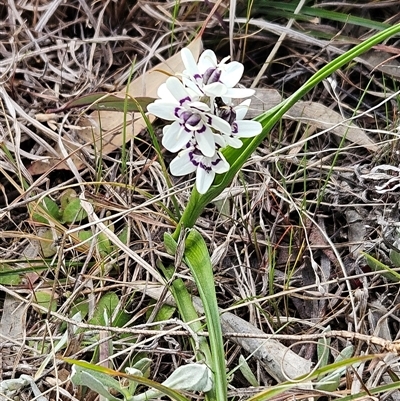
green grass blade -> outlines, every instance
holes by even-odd
[[[263,12],[263,10],[268,11],[268,17],[275,16],[284,16],[298,20],[298,19],[302,20],[306,19],[310,20],[316,17],[351,25],[364,27],[369,29],[382,30],[390,27],[390,25],[388,24],[377,22],[370,19],[355,16],[350,14],[313,7],[303,6],[297,14],[294,13],[299,1],[288,3],[269,1],[264,1],[257,7],[255,7],[254,11]]]
[[[340,398],[340,401],[347,401],[364,400],[369,398],[373,395],[377,394],[381,394],[386,395],[394,391],[399,390],[400,386],[400,381],[390,383],[372,388],[368,389],[368,393],[365,391],[355,394]],[[380,398],[375,398],[378,399]]]
[[[364,252],[360,253],[363,255],[366,260],[369,267],[374,271],[378,272],[382,272],[383,270],[382,276],[383,276],[389,280],[396,283],[400,282],[400,274],[395,271],[388,266],[378,260],[372,256]]]
[[[248,401],[265,401],[277,396],[292,388],[299,386],[301,383],[308,382],[316,378],[321,375],[325,375],[329,373],[345,367],[371,360],[377,357],[377,355],[370,354],[372,355],[367,355],[354,357],[335,363],[320,368],[315,370],[311,373],[300,377],[292,381],[288,381],[281,383],[266,390],[250,398]]]

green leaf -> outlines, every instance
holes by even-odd
[[[223,337],[217,299],[215,289],[215,284],[212,266],[206,243],[201,235],[196,230],[192,229],[186,237],[184,255],[184,259],[192,274],[197,286],[203,305],[209,334],[209,338],[212,357],[211,361],[212,365],[211,368],[215,376],[215,388],[217,400],[226,400],[227,396],[227,383],[225,359]]]
[[[116,315],[113,321],[112,322],[112,326],[115,327],[124,327],[126,324],[131,318],[131,317],[128,313],[123,310],[120,310]],[[126,336],[129,337],[129,335],[130,334],[126,333]]]
[[[0,284],[3,285],[9,285],[9,286],[22,284],[21,283],[22,281],[22,277],[18,274],[14,272],[12,268],[5,264],[0,264]]]
[[[161,306],[154,319],[155,322],[159,321],[163,321],[167,320],[171,318],[175,312],[176,308],[175,307],[170,305],[165,304]]]
[[[145,357],[140,359],[131,367],[127,367],[125,370],[126,373],[132,375],[141,376],[147,378],[149,377],[150,373],[150,368],[152,361],[151,359]],[[130,383],[128,387],[128,390],[130,394],[134,394],[138,384],[134,381],[130,381]],[[139,373],[135,373],[135,371],[137,372]]]
[[[61,213],[67,207],[71,200],[71,199],[75,199],[78,198],[78,194],[77,193],[74,189],[70,188],[62,192],[59,199],[60,201],[60,205]]]
[[[176,391],[162,385],[156,382],[143,377],[125,374],[117,371],[100,366],[94,365],[90,363],[83,361],[76,360],[68,358],[62,358],[65,362],[76,365],[87,370],[94,371],[104,373],[110,375],[123,377],[136,382],[143,385],[155,388],[172,399],[176,401],[189,401],[188,399]],[[126,399],[130,400],[130,397]]]
[[[38,234],[41,251],[43,257],[48,258],[54,255],[57,251],[57,249],[54,243],[54,239],[52,229],[48,228],[50,229],[45,228],[45,230],[39,232]]]
[[[60,197],[60,203],[61,207],[60,207],[62,222],[67,223],[80,223],[83,219],[87,218],[87,212],[82,208],[80,199],[79,199],[78,195],[75,190],[70,188],[64,191],[63,192]]]
[[[53,312],[57,310],[57,302],[54,298],[52,293],[49,291],[38,291],[34,293],[35,298],[38,305],[43,307],[47,310],[53,311]],[[47,313],[42,310],[37,308],[36,309],[34,305],[32,306],[40,313]]]
[[[126,225],[118,235],[118,238],[123,244],[127,245],[128,241],[128,237],[129,229]]]
[[[239,355],[239,370],[250,384],[251,386],[255,387],[259,387],[260,385],[251,369],[243,355]]]
[[[318,362],[319,366],[323,367],[327,365],[329,360],[330,350],[331,339],[330,338],[323,337],[318,340],[317,349]],[[327,326],[323,331],[323,333],[331,331],[331,330],[330,326]]]
[[[61,217],[58,205],[50,197],[45,197],[41,203],[31,206],[32,214],[32,219],[37,222],[45,224],[49,224],[47,216],[51,216],[54,220],[59,221],[60,217]]]
[[[119,298],[116,294],[112,292],[108,292],[100,298],[93,315],[92,319],[88,323],[97,325],[106,326],[112,325],[111,318],[114,312],[117,307],[119,302]]]
[[[92,237],[93,237],[93,233],[91,231],[85,230],[80,230],[82,231],[78,231],[77,236],[78,234],[78,239],[82,242],[91,241]]]
[[[75,99],[67,103],[63,106],[61,108],[48,110],[48,113],[58,113],[72,108],[85,107],[89,110],[95,110],[127,112],[139,112],[148,108],[146,107],[156,99],[148,97],[141,97],[133,98],[127,95],[124,97],[113,95],[106,92],[99,92],[93,94],[85,95]]]
[[[176,311],[176,307],[170,305],[164,304],[158,309],[158,310],[155,316],[154,317],[154,322],[161,322],[170,319]],[[154,310],[154,305],[156,305],[156,301],[150,301],[150,304],[146,313],[146,319],[150,317]],[[154,326],[154,329],[157,330],[159,329],[159,326]]]
[[[200,391],[207,392],[211,390],[212,386],[212,374],[210,369],[204,364],[196,363],[180,366],[162,383],[163,386],[174,389],[189,391]],[[144,401],[150,399],[156,398],[162,395],[162,392],[155,390],[149,390],[145,392],[132,397],[130,401]]]
[[[389,257],[391,261],[395,267],[400,267],[400,253],[392,249],[390,249],[389,253]]]
[[[87,387],[101,395],[109,400],[116,401],[122,401],[115,397],[110,393],[108,389],[111,388],[118,391],[120,393],[125,396],[129,396],[124,389],[120,386],[119,382],[108,375],[108,374],[97,371],[76,365],[73,365],[72,369],[71,380],[73,384],[78,385],[82,385]]]
[[[72,306],[70,312],[69,311],[69,316],[73,316],[77,313],[79,312],[83,318],[87,316],[89,311],[89,305],[87,299],[82,297],[77,299]]]
[[[97,243],[99,252],[102,257],[104,257],[110,254],[113,250],[114,249],[112,244],[108,237],[105,233],[101,232],[100,232],[97,237]]]
[[[132,367],[133,368],[141,371],[144,377],[148,377],[149,372],[152,361],[151,359],[144,357],[142,358],[136,362],[134,364]]]
[[[381,273],[384,277],[393,282],[399,282],[400,280],[400,274],[395,271],[388,266],[379,261],[370,255],[366,253],[362,252],[362,254],[366,260],[369,267],[374,271],[379,271],[383,270],[387,272]]]
[[[316,386],[317,389],[331,392],[335,391],[338,387],[340,383],[340,379],[342,375],[346,372],[347,367],[345,366],[332,372],[324,377],[319,382]],[[351,357],[355,347],[350,345],[344,348],[340,353],[334,362],[337,363],[343,361]]]
[[[177,250],[177,244],[175,240],[172,235],[166,232],[165,234],[164,232],[164,245],[167,252],[168,253],[171,255],[175,255]]]
[[[87,218],[87,212],[82,208],[81,203],[79,198],[71,198],[69,201],[68,205],[63,209],[62,214],[62,221],[65,223],[79,223],[83,220]]]

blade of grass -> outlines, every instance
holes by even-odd
[[[298,386],[306,381],[308,382],[316,378],[321,375],[325,375],[328,373],[333,372],[341,368],[349,366],[373,359],[377,357],[382,357],[382,355],[370,354],[372,355],[367,355],[354,357],[343,360],[339,362],[328,365],[315,370],[311,374],[304,375],[295,380],[291,381],[287,381],[267,389],[266,391],[261,392],[254,396],[247,400],[249,401],[264,401],[269,400],[285,392],[285,391]]]
[[[268,10],[269,19],[272,16],[285,16],[288,18],[303,20],[310,20],[316,17],[352,25],[365,27],[365,28],[377,30],[382,30],[390,27],[389,24],[382,23],[365,18],[355,16],[350,14],[313,7],[304,6],[299,13],[295,13],[298,2],[297,0],[294,2],[287,3],[271,1],[262,1],[261,3],[254,7],[254,11],[259,11]]]

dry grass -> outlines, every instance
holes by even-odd
[[[48,109],[56,109],[72,99],[91,92],[122,90],[133,73],[134,78],[185,46],[208,18],[214,4],[199,2],[101,1],[71,1],[10,2],[0,6],[1,137],[0,150],[0,269],[18,269],[18,275],[1,275],[0,378],[6,380],[26,374],[34,378],[44,399],[96,399],[93,392],[83,396],[73,388],[68,378],[70,367],[57,357],[64,356],[96,362],[120,371],[142,354],[152,359],[150,377],[162,382],[174,369],[193,358],[186,326],[176,319],[175,310],[166,308],[169,297],[157,284],[164,283],[156,260],[170,260],[163,247],[163,234],[175,227],[168,183],[147,132],[135,133],[135,140],[106,154],[82,141],[79,128],[84,115],[82,109],[44,115]],[[398,171],[373,171],[377,165],[399,165],[398,128],[398,39],[394,39],[334,75],[334,81],[318,87],[309,95],[299,114],[286,116],[232,184],[230,196],[222,196],[203,213],[196,226],[208,243],[213,262],[220,307],[236,314],[304,359],[317,363],[317,339],[331,337],[331,359],[348,344],[354,344],[354,355],[384,353],[381,359],[349,370],[341,379],[341,394],[355,393],[381,385],[399,376],[397,346],[399,326],[398,283],[373,270],[359,254],[363,250],[389,266],[396,267],[388,255],[398,249]],[[222,58],[232,46],[234,57],[246,65],[245,83],[257,82],[257,88],[273,88],[286,97],[331,58],[372,33],[366,27],[353,28],[327,20],[298,21],[288,26],[285,18],[276,18],[275,25],[234,25],[233,40],[229,41],[229,22],[218,19],[230,5],[222,0],[202,36],[206,47],[214,49]],[[90,202],[94,214],[83,220],[66,222],[47,216],[47,225],[34,218],[46,196],[60,205],[60,196],[71,188]],[[240,354],[245,356],[261,387],[278,382],[261,358],[252,358],[236,332],[225,335],[228,370],[236,369]],[[393,24],[399,20],[397,1],[365,4],[363,17]],[[341,131],[327,130],[320,122],[334,123],[332,111],[343,120],[351,119],[358,130],[350,142]],[[237,371],[229,385],[231,397],[249,398],[249,385],[243,374]],[[186,203],[193,180],[175,179],[174,191],[181,207]],[[326,393],[302,389],[284,395],[289,399],[304,399]],[[261,76],[257,76],[279,35],[285,35]],[[68,345],[53,354],[55,343],[68,331]],[[56,306],[52,312],[39,298],[47,293]],[[359,7],[331,5],[342,12],[360,13]],[[197,295],[187,271],[179,271],[193,294]],[[86,314],[79,323],[72,316],[84,303]],[[393,177],[392,190],[377,192],[377,188]],[[272,92],[256,94],[266,108]],[[20,392],[21,399],[34,399],[29,386]],[[112,324],[107,324],[97,311],[109,311]],[[253,16],[266,22],[263,11],[254,7]],[[81,165],[77,168],[67,156],[72,152]],[[399,400],[398,393],[386,394],[383,399]],[[327,334],[321,331],[329,325],[333,331]],[[246,16],[238,4],[237,15]],[[164,154],[167,165],[172,158]]]

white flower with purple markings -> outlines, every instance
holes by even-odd
[[[218,144],[212,157],[208,157],[203,154],[198,147],[195,141],[191,141],[187,145],[185,149],[180,152],[176,158],[172,160],[170,167],[171,173],[175,176],[181,176],[196,172],[196,187],[199,193],[202,194],[206,193],[214,180],[215,174],[221,174],[226,172],[229,170],[230,166],[218,148]],[[216,135],[215,142],[224,144],[222,138]]]
[[[194,137],[198,144],[199,148],[205,156],[212,157],[215,152],[215,146],[213,130],[229,135],[231,131],[229,123],[211,112],[210,106],[200,101],[196,95],[191,94],[178,78],[174,77],[169,77],[165,84],[161,85],[158,91],[160,98],[148,106],[148,111],[160,118],[170,121],[174,121],[171,125],[164,126],[162,144],[168,150],[174,153],[185,147],[188,142]]]
[[[251,138],[261,133],[262,127],[259,122],[244,119],[250,105],[250,98],[234,107],[231,99],[248,97],[254,94],[254,89],[235,88],[242,76],[244,68],[242,64],[236,61],[228,62],[229,57],[224,58],[219,64],[214,53],[210,50],[203,51],[197,64],[189,49],[182,49],[182,59],[186,69],[182,75],[182,82],[176,77],[170,77],[159,88],[157,93],[160,97],[148,106],[148,111],[158,117],[173,122],[163,128],[162,144],[168,150],[174,153],[181,151],[170,164],[171,173],[176,176],[180,176],[196,172],[196,187],[199,193],[205,194],[212,184],[216,174],[226,173],[231,168],[221,151],[226,147],[240,148],[243,144],[240,138]]]
[[[215,53],[211,50],[205,50],[201,55],[197,64],[190,50],[185,47],[182,51],[182,59],[186,69],[183,73],[183,80],[184,84],[195,92],[200,96],[208,96],[212,98],[220,97],[224,103],[230,103],[232,98],[243,98],[252,96],[255,91],[251,89],[243,88],[235,88],[243,74],[244,68],[243,64],[235,61],[227,62],[230,57],[225,57],[219,64]]]
[[[262,128],[261,124],[257,121],[245,120],[244,119],[252,100],[248,99],[236,106],[230,105],[231,106],[226,105],[219,108],[217,112],[220,117],[229,123],[231,127],[231,131],[229,134],[221,133],[226,144],[234,148],[240,148],[243,144],[239,138],[250,138],[256,136],[261,132]]]

